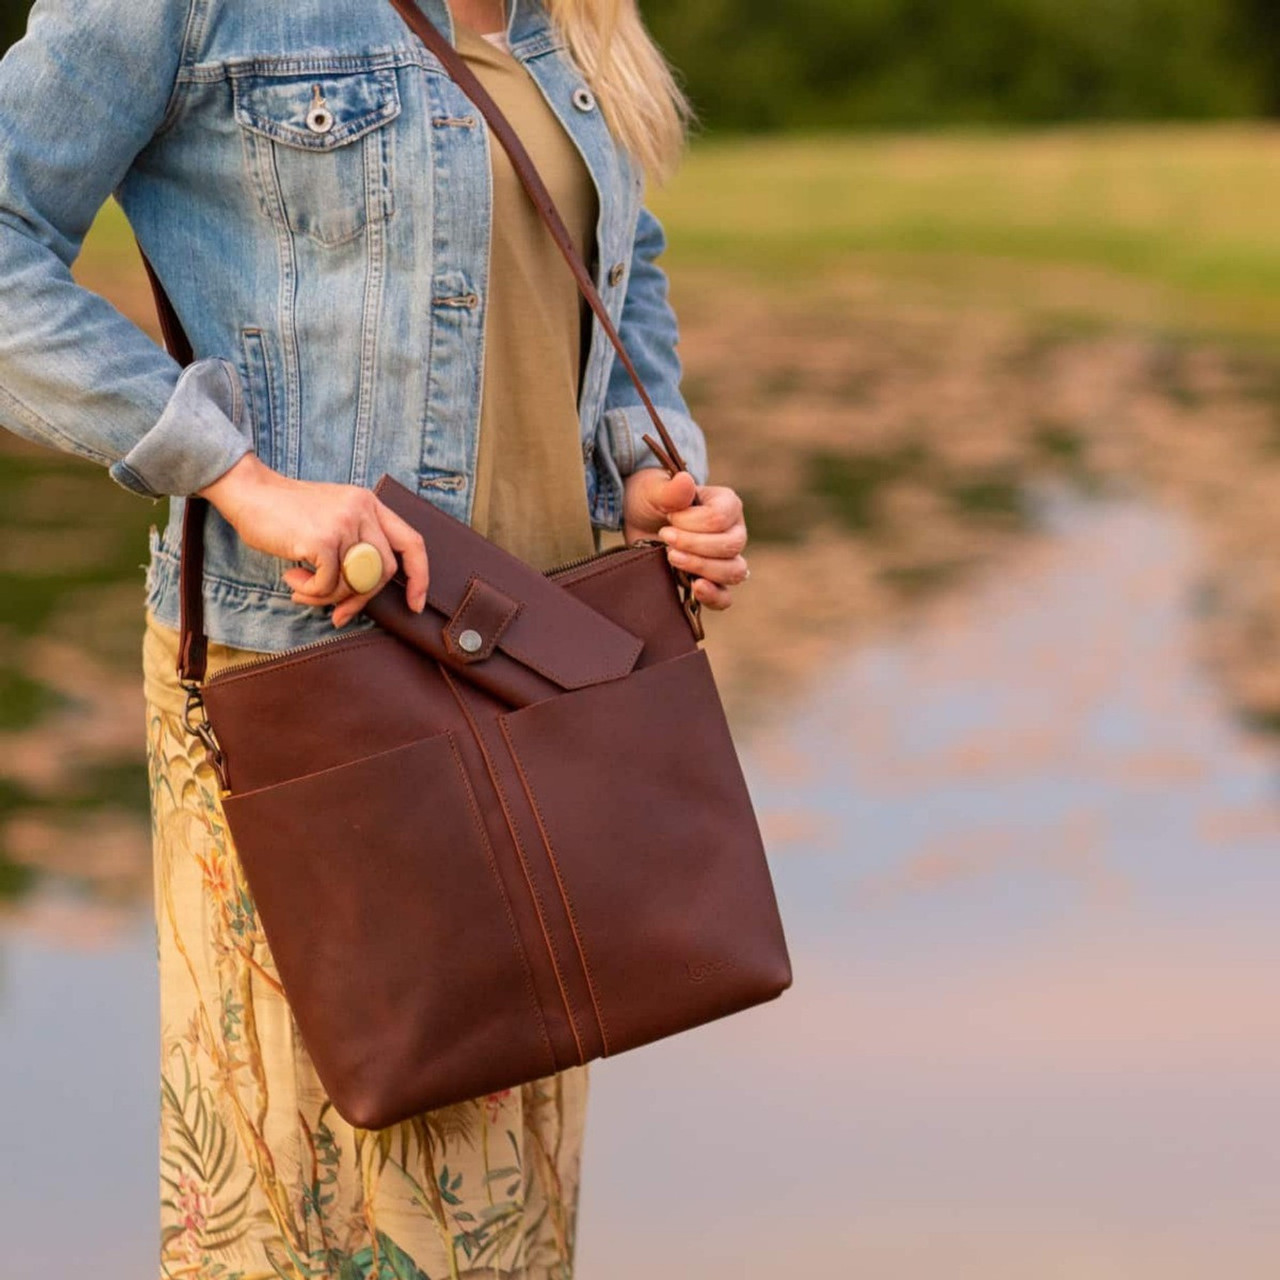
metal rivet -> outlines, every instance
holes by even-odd
[[[319,134],[328,133],[334,126],[334,116],[328,108],[319,84],[314,84],[313,89],[313,99],[306,118],[307,127],[313,132]]]
[[[617,287],[622,281],[625,275],[626,265],[624,262],[617,262],[610,270],[608,276],[608,282],[610,286]]]
[[[573,104],[579,111],[589,112],[595,109],[596,101],[592,91],[585,87],[579,87],[573,92],[572,99]]]
[[[459,634],[457,644],[465,653],[476,653],[483,647],[483,640],[479,632],[473,629],[466,629]]]

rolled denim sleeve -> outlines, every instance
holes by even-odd
[[[707,482],[708,467],[705,434],[692,418],[680,388],[682,368],[678,353],[678,322],[669,300],[668,278],[657,262],[667,243],[661,222],[645,207],[640,212],[619,334],[661,418],[681,452],[691,474],[701,484]],[[621,527],[623,482],[633,471],[662,465],[642,437],[657,432],[623,363],[615,356],[594,448],[595,480],[592,519],[601,528]]]
[[[105,300],[74,282],[70,270],[95,215],[166,120],[173,105],[192,0],[36,0],[26,34],[0,62],[0,425],[21,436],[100,463],[121,486],[148,496],[191,493],[216,479],[250,448],[235,367],[219,359],[202,360],[186,371]]]

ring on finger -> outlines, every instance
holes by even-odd
[[[366,541],[354,543],[344,554],[341,563],[341,576],[355,594],[365,594],[375,589],[382,577],[383,565],[381,553],[376,546]]]

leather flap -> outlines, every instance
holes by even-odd
[[[364,613],[433,656],[443,651],[460,666],[484,667],[483,656],[499,651],[568,691],[626,676],[634,667],[644,642],[594,610],[541,573],[385,474],[375,487],[376,496],[424,537],[430,564],[428,606],[422,615],[412,615],[388,597],[392,583],[365,606]],[[469,652],[461,640],[468,629],[479,635],[481,647]],[[396,592],[403,595],[403,573],[395,575]]]

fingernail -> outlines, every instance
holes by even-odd
[[[676,549],[671,549],[668,553],[668,557],[671,563],[678,565],[687,565],[689,562],[689,556],[685,553]]]
[[[658,533],[659,538],[669,544],[674,543],[679,534],[673,526],[667,525],[661,528]]]
[[[424,593],[416,598],[413,606],[415,613],[421,613],[424,611],[426,603],[426,597]]]

